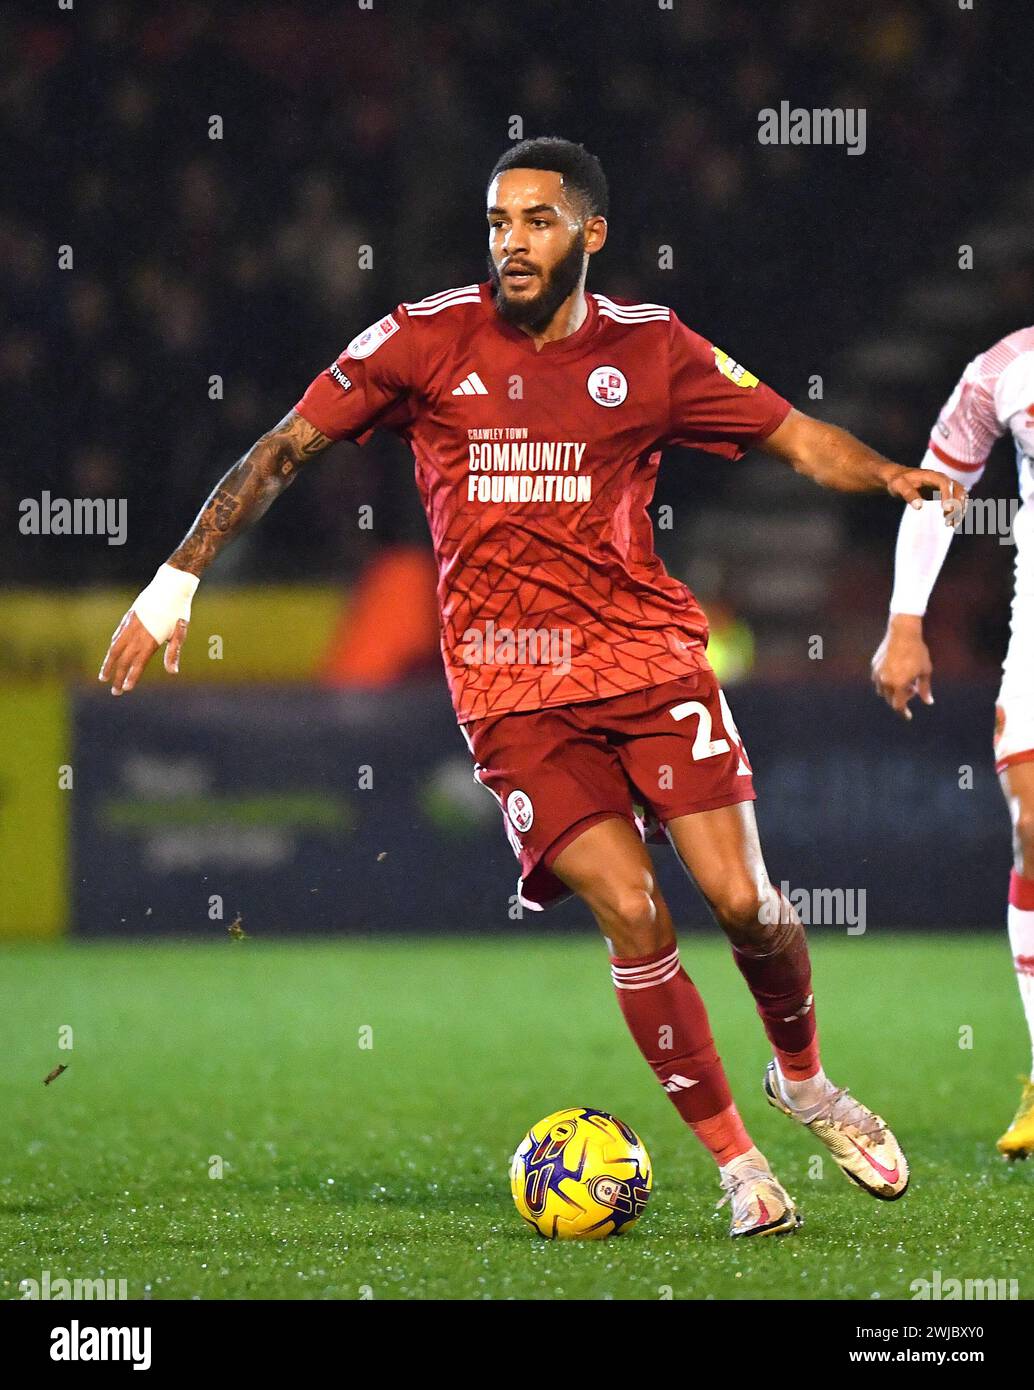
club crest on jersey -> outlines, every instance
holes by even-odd
[[[712,350],[714,354],[716,368],[721,374],[736,385],[743,388],[753,388],[759,385],[759,378],[755,375],[748,371],[719,348],[713,346]]]
[[[529,796],[524,791],[514,790],[508,796],[506,802],[506,810],[508,818],[515,829],[520,833],[525,833],[532,827],[534,816],[533,806]]]
[[[596,368],[590,374],[587,381],[587,389],[590,396],[597,404],[609,408],[617,407],[626,399],[628,391],[627,381],[622,372],[615,367],[607,365]]]
[[[353,359],[362,359],[371,355],[389,338],[398,331],[400,326],[392,315],[387,315],[358,335],[346,347],[346,354]]]

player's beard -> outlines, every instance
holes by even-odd
[[[505,295],[502,288],[500,273],[489,254],[489,272],[492,285],[495,306],[502,319],[515,326],[529,328],[538,332],[546,328],[560,306],[578,287],[582,275],[585,249],[584,233],[579,228],[569,250],[553,268],[547,279],[543,278],[539,294],[516,301]]]

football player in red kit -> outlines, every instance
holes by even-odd
[[[683,444],[734,460],[756,445],[825,486],[845,491],[883,490],[914,505],[932,488],[953,515],[966,493],[938,472],[896,466],[841,430],[804,415],[662,305],[621,301],[585,291],[587,267],[606,240],[607,187],[599,162],[579,145],[550,137],[515,145],[496,163],[488,185],[489,279],[402,304],[355,337],[284,418],[223,477],[183,541],[122,619],[100,672],[117,696],[132,690],[156,648],[166,643],[165,667],[175,673],[198,579],[219,549],[260,515],[303,465],[337,439],[364,442],[377,427],[393,430],[410,444],[437,561],[442,650],[453,703],[480,781],[496,798],[521,869],[520,898],[535,909],[573,891],[588,904],[608,944],[618,1002],[638,1046],[679,1112],[716,1161],[736,1236],[788,1232],[800,1223],[796,1207],[746,1130],[734,1104],[700,995],[680,962],[673,924],[644,843],[646,819],[662,827],[729,940],[774,1051],[763,1082],[770,1103],[814,1132],[848,1176],[876,1198],[897,1199],[909,1184],[906,1159],[885,1121],[827,1079],[820,1061],[809,957],[803,927],[767,874],[756,832],[750,762],[706,655],[707,621],[687,587],[670,577],[655,554],[648,512],[662,449]]]

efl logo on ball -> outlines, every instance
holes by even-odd
[[[522,791],[516,789],[507,796],[506,807],[507,815],[515,830],[522,834],[527,832],[533,824],[534,814],[533,806],[530,797]]]
[[[652,1164],[638,1135],[614,1115],[596,1109],[577,1107],[556,1112],[532,1127],[512,1157],[510,1173],[512,1196],[522,1218],[541,1236],[552,1239],[599,1239],[628,1231],[640,1217],[649,1199],[652,1186]]]
[[[590,396],[597,404],[609,408],[617,407],[626,399],[628,392],[627,381],[622,372],[613,366],[603,366],[592,370],[587,381],[587,389]]]

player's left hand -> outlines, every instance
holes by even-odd
[[[130,693],[135,687],[146,666],[160,646],[131,608],[124,616],[112,636],[111,642],[98,676],[99,680],[111,683],[111,694],[117,696]],[[164,668],[171,675],[179,674],[180,653],[190,625],[180,618],[165,647]]]
[[[958,483],[937,471],[920,468],[903,468],[888,479],[887,490],[891,495],[899,498],[915,508],[922,508],[924,497],[939,497],[946,524],[954,527],[960,524],[968,501],[968,492]]]

